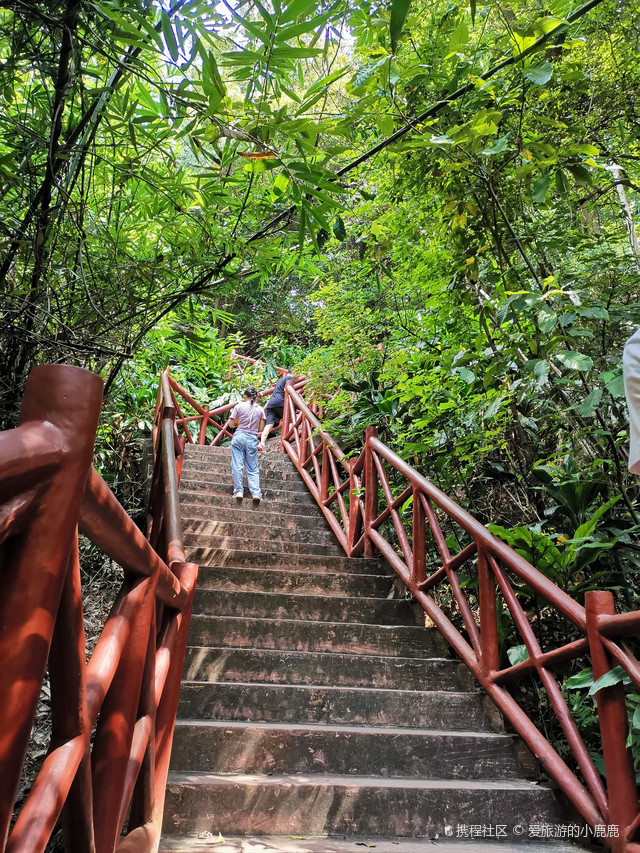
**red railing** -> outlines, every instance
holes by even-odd
[[[357,459],[348,459],[298,393],[287,387],[280,448],[290,456],[348,556],[384,556],[436,626],[588,824],[614,853],[640,853],[640,843],[636,843],[640,820],[632,756],[626,745],[628,730],[624,688],[619,683],[596,692],[606,779],[598,773],[573,719],[552,667],[590,655],[595,680],[620,664],[636,686],[640,688],[640,663],[621,638],[640,635],[640,613],[614,615],[613,598],[609,591],[588,591],[584,608],[377,439],[376,431],[368,428],[364,447]],[[506,684],[527,676],[538,676],[578,769],[572,770],[507,689]],[[528,598],[543,602],[570,625],[575,638],[556,648],[543,651],[516,587],[525,585]],[[497,611],[509,614],[528,656],[517,664],[507,666],[500,656]],[[439,606],[437,593],[444,590],[452,608]],[[403,508],[411,508],[410,522],[407,529]],[[448,525],[455,535],[445,537],[444,526]],[[451,553],[452,541],[459,542],[457,552]]]
[[[170,373],[171,368],[167,367],[160,375],[160,383],[156,405],[153,436],[156,442],[158,431],[158,416],[161,406],[160,389],[167,398],[171,400],[176,412],[176,448],[178,439],[183,447],[187,444],[217,446],[225,438],[231,439],[232,435],[228,428],[229,414],[238,401],[228,403],[213,409],[194,400],[192,396],[174,380]],[[242,370],[242,363],[253,366],[260,361],[234,352],[229,374],[224,378],[230,378],[233,371]],[[260,400],[270,396],[274,390],[272,386],[258,394]],[[306,379],[300,378],[294,382],[295,389],[301,390],[306,383]],[[280,377],[288,372],[282,368],[275,368]]]
[[[12,853],[37,853],[44,850],[58,820],[62,826],[66,851],[141,853],[155,849],[160,832],[166,780],[197,566],[184,562],[177,492],[175,409],[164,384],[160,391],[156,435],[158,450],[153,500],[150,507],[149,543],[91,465],[103,381],[89,372],[68,366],[49,365],[36,368],[29,378],[17,428],[0,434],[0,659],[0,849]],[[78,543],[78,530],[124,569],[124,581],[88,663],[86,659]],[[13,824],[14,802],[47,665],[50,679],[52,731],[50,748],[37,777]]]

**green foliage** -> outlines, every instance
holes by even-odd
[[[604,761],[602,755],[602,746],[594,696],[604,688],[618,684],[629,685],[631,680],[621,666],[617,666],[594,681],[592,669],[586,668],[564,680],[562,687],[573,717],[583,737],[598,770],[604,774]],[[636,781],[640,782],[640,695],[627,692],[625,697],[626,702],[629,732],[626,743],[631,749],[636,777]],[[587,693],[581,692],[588,688]]]

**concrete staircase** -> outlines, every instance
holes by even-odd
[[[389,569],[379,560],[347,559],[289,459],[270,449],[260,459],[264,502],[255,508],[248,494],[240,505],[231,497],[230,450],[187,446],[180,491],[188,559],[201,565],[166,798],[162,851],[333,853],[375,845],[376,853],[426,851],[434,844],[446,853],[462,850],[575,850],[559,841],[526,843],[533,825],[575,823],[550,790],[536,782],[536,763],[516,739],[504,733],[499,716],[479,692],[464,665],[449,657],[441,635],[420,625],[420,614],[397,590]],[[508,837],[495,839],[500,825]]]

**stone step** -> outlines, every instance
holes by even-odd
[[[189,560],[201,566],[209,566],[228,565],[242,567],[260,567],[293,570],[304,572],[322,571],[389,575],[391,571],[388,566],[379,559],[349,558],[344,555],[335,557],[297,554],[288,554],[263,552],[258,554],[254,551],[245,549],[231,550],[223,550],[193,546],[188,549]]]
[[[292,542],[285,539],[273,539],[264,543],[264,548],[270,552],[290,555],[294,554],[316,556],[339,556],[344,555],[344,551],[337,543],[323,544]],[[233,535],[219,536],[188,532],[184,532],[184,545],[189,548],[194,547],[206,549],[221,550],[234,552],[251,546],[253,541],[250,536],[246,537]],[[280,532],[276,529],[273,533],[279,536]]]
[[[297,507],[301,505],[312,506],[318,511],[318,506],[315,500],[309,492],[298,489],[281,488],[276,484],[266,484],[262,489],[264,504],[260,508],[264,511],[269,511],[267,502],[289,507],[291,512],[297,513]],[[188,492],[199,491],[207,495],[212,504],[216,505],[220,498],[233,498],[233,490],[232,483],[211,483],[194,480],[181,480],[180,489]],[[251,499],[251,495],[245,483],[243,496],[247,499]]]
[[[168,778],[164,818],[164,832],[210,831],[216,833],[252,834],[258,826],[261,833],[301,835],[338,833],[409,837],[432,839],[445,835],[446,828],[464,824],[504,825],[512,837],[514,828],[524,824],[561,823],[565,817],[550,790],[526,781],[508,780],[417,780],[339,776],[279,776],[247,775],[227,776],[205,773],[171,773]]]
[[[184,535],[195,536],[206,538],[213,537],[225,537],[252,541],[258,552],[264,545],[268,545],[272,539],[301,544],[334,545],[339,548],[335,535],[330,530],[320,526],[308,528],[299,528],[291,526],[284,527],[278,523],[274,524],[274,519],[268,524],[257,524],[245,522],[244,517],[228,521],[198,519],[187,516],[182,518]]]
[[[324,687],[219,682],[183,683],[180,695],[178,717],[186,719],[205,719],[304,724],[309,723],[384,726],[456,730],[501,731],[501,720],[494,706],[476,692],[389,690],[364,688]]]
[[[198,647],[187,647],[182,680],[202,682],[220,682],[261,683],[299,685],[360,687],[402,690],[458,691],[473,690],[474,684],[470,672],[461,662],[446,658],[406,658],[366,655],[268,650]]]
[[[181,485],[191,490],[195,487],[210,490],[222,490],[227,489],[232,492],[233,482],[230,471],[224,473],[207,475],[187,476],[183,473],[181,477]],[[296,471],[295,476],[281,476],[275,473],[270,477],[261,482],[263,492],[276,490],[309,495],[309,490]],[[246,477],[244,481],[246,487]]]
[[[222,594],[214,590],[196,589],[193,614],[279,619],[294,619],[319,622],[349,622],[369,624],[416,625],[416,616],[409,602],[403,599],[386,599],[361,597],[315,596],[243,591],[228,591]]]
[[[506,843],[502,840],[494,841],[479,837],[470,838],[470,828],[468,824],[460,824],[460,829],[452,825],[449,830],[453,838],[441,837],[425,848],[425,841],[406,838],[384,839],[370,836],[328,837],[313,838],[297,836],[241,837],[225,835],[221,842],[218,832],[203,832],[190,835],[175,835],[162,837],[158,853],[357,853],[375,847],[374,853],[430,853],[472,853],[476,850],[486,853],[578,853],[583,849],[555,840],[537,843],[525,841],[515,840],[518,836],[512,835]],[[455,837],[458,832],[468,834],[467,839]],[[486,831],[495,833],[497,829],[487,827]]]
[[[392,592],[393,579],[386,576],[358,574],[352,575],[326,572],[320,573],[301,573],[293,571],[256,568],[226,567],[204,567],[199,570],[197,585],[202,589],[259,591],[288,594],[323,595],[380,597],[385,598]]]
[[[204,521],[227,522],[273,526],[276,515],[278,528],[283,531],[296,530],[323,530],[331,533],[330,527],[319,511],[303,514],[296,513],[297,504],[290,505],[291,512],[286,512],[274,507],[274,502],[265,502],[256,506],[251,499],[240,503],[230,497],[229,504],[225,506],[209,501],[192,501],[181,496],[181,511],[183,526],[192,521]]]
[[[188,459],[230,459],[231,455],[231,451],[230,440],[226,440],[230,442],[222,446],[187,444],[185,448],[185,457]],[[273,456],[277,458],[288,459],[288,455],[279,453],[279,440],[272,437],[265,446],[265,450],[260,454],[269,457]]]
[[[230,459],[202,460],[204,461],[185,460],[182,470],[183,475],[188,474],[189,478],[217,480],[221,476],[226,476],[230,475],[231,468]],[[290,459],[276,461],[271,459],[266,461],[259,456],[259,466],[260,476],[275,479],[281,478],[286,480],[291,479],[301,481],[300,475]]]
[[[435,629],[421,627],[374,625],[346,623],[310,622],[287,619],[255,619],[244,616],[228,617],[193,615],[190,622],[189,639],[190,645],[225,647],[347,653],[382,654],[401,657],[425,657],[431,655],[442,657],[446,656],[446,646],[441,634]]]
[[[194,507],[208,507],[210,518],[217,509],[232,511],[238,514],[265,513],[272,519],[275,514],[285,517],[290,514],[296,516],[312,516],[319,524],[324,524],[325,520],[316,502],[310,494],[296,493],[292,496],[279,496],[272,493],[268,500],[264,496],[262,502],[257,506],[253,504],[249,491],[245,488],[245,495],[247,499],[240,502],[233,498],[232,493],[226,488],[216,492],[204,490],[186,490],[181,482],[179,495],[181,508]]]
[[[170,769],[181,772],[209,772],[217,774],[260,774],[293,775],[321,773],[328,774],[437,779],[524,778],[536,778],[536,762],[527,751],[516,747],[520,742],[511,735],[458,731],[369,727],[285,724],[262,724],[222,721],[180,721],[176,724]]]

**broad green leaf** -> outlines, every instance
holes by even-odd
[[[601,388],[594,388],[582,403],[576,407],[577,412],[583,417],[587,417],[593,414],[598,410],[602,397],[603,389]]]
[[[606,390],[616,399],[625,399],[624,379],[623,375],[621,374],[605,384]]]
[[[533,193],[532,197],[534,202],[541,203],[545,200],[549,187],[551,179],[550,173],[547,173],[533,182]]]
[[[594,695],[602,689],[608,687],[621,683],[626,684],[630,683],[630,678],[622,666],[617,666],[603,675],[595,681],[589,690],[589,695]]]
[[[566,167],[573,177],[577,184],[584,186],[592,184],[592,176],[590,170],[586,167],[580,164],[567,164]]]
[[[337,214],[334,219],[332,230],[335,237],[340,241],[345,241],[347,234],[346,229],[342,218]]]
[[[451,37],[448,48],[448,54],[454,54],[460,51],[463,47],[467,45],[469,41],[469,31],[465,22],[461,21],[452,34]]]
[[[573,351],[559,351],[554,354],[556,359],[565,367],[572,370],[586,371],[590,370],[593,365],[593,362],[591,358],[583,354]]]
[[[411,0],[392,0],[390,23],[390,30],[391,52],[395,54],[400,37],[407,15],[410,5]]]
[[[455,141],[446,135],[438,135],[440,136],[431,135],[429,142],[434,145],[456,145]]]
[[[566,195],[569,190],[569,185],[565,175],[561,168],[556,169],[555,178],[556,188],[559,193]]]
[[[494,156],[503,153],[507,150],[510,134],[501,137],[480,151],[480,153],[486,156]]]
[[[558,319],[556,312],[545,304],[539,311],[537,319],[541,331],[548,334],[556,326]]]
[[[537,85],[544,85],[550,80],[553,75],[553,67],[551,63],[546,60],[544,60],[534,65],[530,65],[524,72],[524,76],[531,82]]]
[[[582,689],[593,686],[594,681],[593,676],[592,669],[588,668],[580,671],[580,672],[564,681],[563,687],[567,689]]]
[[[496,416],[500,409],[503,401],[503,397],[499,396],[494,399],[487,408],[484,412],[484,420],[490,420]]]
[[[284,173],[280,173],[276,178],[273,187],[273,194],[277,196],[281,196],[286,190],[289,185],[290,181],[289,177]]]
[[[533,372],[537,385],[540,387],[544,386],[548,381],[549,365],[545,359],[538,359],[533,362]]]
[[[577,153],[586,155],[590,157],[600,155],[600,150],[596,146],[589,144],[572,144],[566,149],[569,154]]]
[[[512,647],[507,650],[507,656],[511,664],[514,665],[521,663],[529,659],[529,653],[525,644]]]

